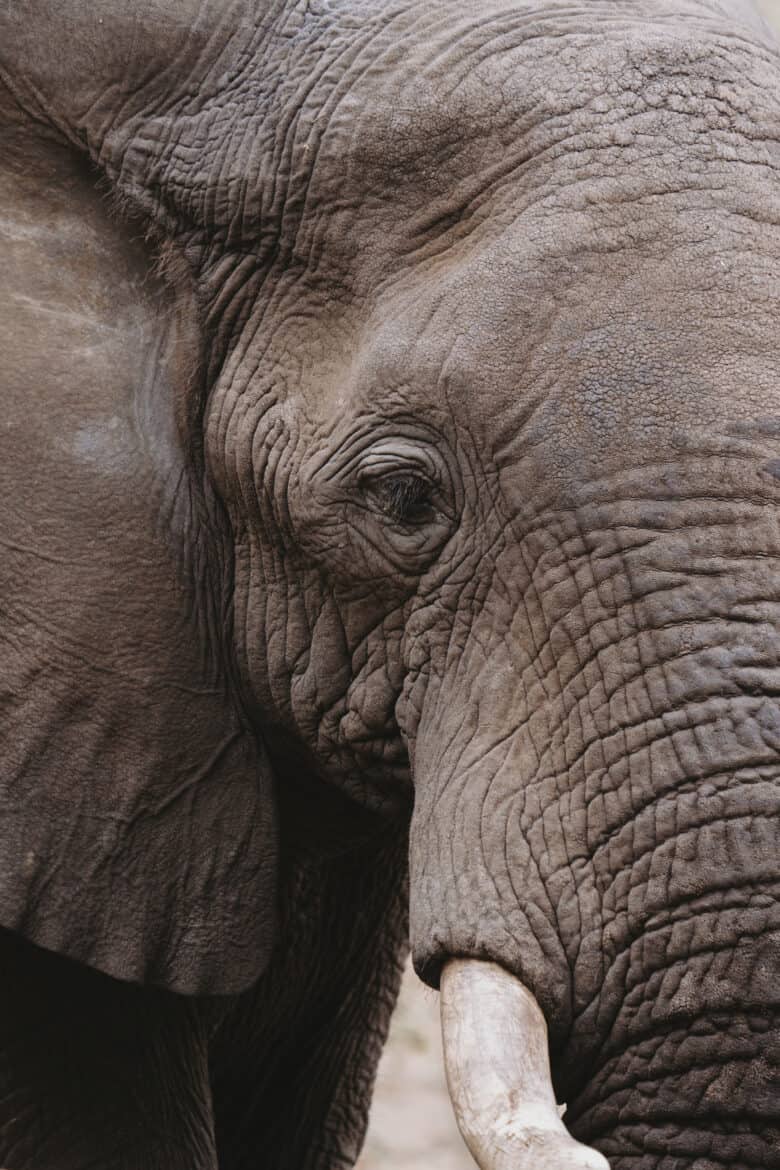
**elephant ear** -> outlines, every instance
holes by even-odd
[[[264,969],[274,940],[276,833],[270,769],[264,750],[243,716],[230,673],[228,556],[219,547],[220,530],[198,460],[198,334],[193,299],[158,276],[141,232],[114,218],[88,169],[68,147],[22,135],[0,159],[0,337],[2,397],[0,401],[0,924],[40,945],[120,978],[154,983],[182,993],[226,994],[248,987]]]

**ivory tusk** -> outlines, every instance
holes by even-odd
[[[535,999],[517,978],[491,962],[455,959],[445,965],[441,979],[441,1016],[447,1081],[456,1118],[463,1138],[481,1170],[610,1170],[607,1162],[600,1153],[573,1140],[563,1124],[552,1087],[546,1021]]]

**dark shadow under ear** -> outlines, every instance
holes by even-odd
[[[277,837],[271,774],[265,751],[244,718],[230,677],[229,584],[220,550],[220,525],[211,512],[197,458],[197,435],[186,433],[197,353],[187,305],[153,274],[152,256],[142,240],[113,218],[83,163],[52,143],[20,141],[0,169],[0,200],[6,221],[0,287],[0,347],[3,357],[0,421],[0,924],[43,946],[123,979],[151,982],[182,993],[228,994],[250,985],[265,968],[273,944]]]

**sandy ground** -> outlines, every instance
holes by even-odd
[[[780,0],[757,0],[757,6],[780,31]]]
[[[457,1132],[445,1088],[439,1031],[437,995],[421,985],[410,970],[406,977],[379,1072],[370,1128],[364,1152],[358,1164],[358,1170],[466,1170],[474,1170],[475,1165]],[[761,0],[759,6],[780,30],[780,0]]]

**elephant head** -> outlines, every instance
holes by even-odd
[[[778,56],[750,7],[714,0],[456,3],[451,0],[132,0],[16,1],[0,17],[11,299],[4,321],[2,722],[0,923],[115,976],[219,995],[249,987],[290,943],[289,860],[361,852],[367,871],[341,897],[387,968],[403,953],[402,867],[386,863],[410,823],[410,935],[417,973],[442,993],[455,1108],[483,1167],[603,1166],[602,1157],[570,1142],[558,1120],[547,1064],[572,1131],[622,1170],[774,1165],[777,1134],[777,934],[780,609],[780,354],[780,106]],[[377,1045],[350,1090],[364,1103]]]

